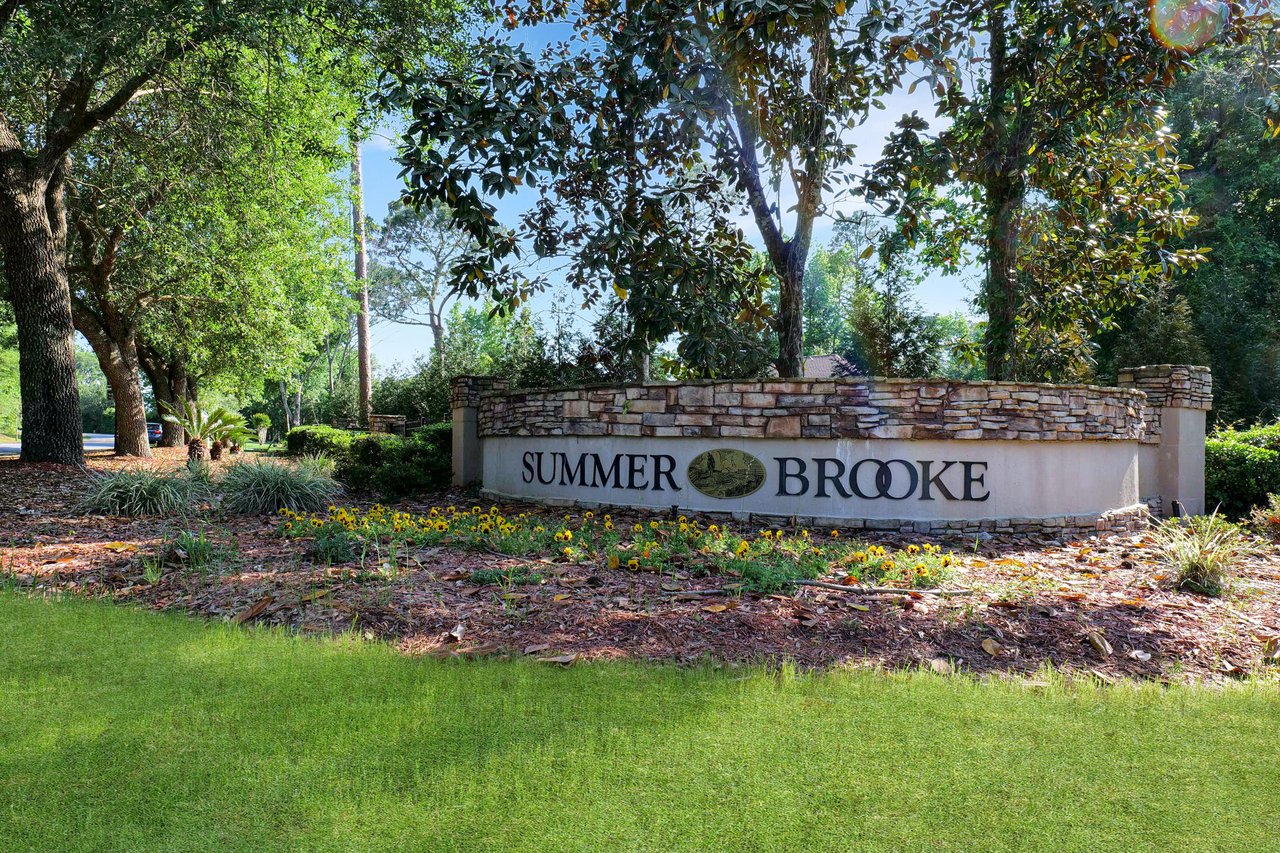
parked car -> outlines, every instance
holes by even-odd
[[[158,423],[149,422],[146,424],[149,443],[153,444],[157,443],[161,439],[163,431],[162,424]]]

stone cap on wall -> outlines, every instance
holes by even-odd
[[[1117,380],[1120,386],[1140,390],[1146,395],[1144,418],[1146,426],[1142,440],[1146,443],[1158,443],[1163,432],[1161,412],[1164,408],[1181,408],[1204,411],[1212,409],[1212,376],[1209,367],[1186,365],[1148,365],[1147,366],[1120,368]]]
[[[1144,436],[1145,395],[1141,390],[1093,386],[922,379],[875,379],[859,378],[692,382],[507,391],[504,381],[486,377],[458,377],[450,392],[454,404],[477,408],[479,436],[530,435],[747,437],[762,438],[791,437],[870,439],[1066,440],[1138,440]]]

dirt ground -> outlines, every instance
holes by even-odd
[[[276,517],[223,517],[204,511],[186,519],[136,519],[81,515],[76,509],[87,475],[78,469],[0,460],[0,584],[31,592],[63,591],[215,619],[285,626],[306,632],[355,631],[394,643],[406,653],[446,655],[525,654],[564,664],[580,658],[630,658],[692,662],[709,659],[730,663],[793,661],[804,666],[925,666],[941,671],[1003,672],[1031,677],[1045,666],[1112,679],[1126,677],[1172,681],[1217,681],[1278,671],[1264,656],[1280,635],[1280,550],[1270,545],[1261,557],[1243,560],[1229,595],[1213,598],[1173,590],[1145,534],[1104,536],[1076,541],[990,539],[951,543],[959,568],[946,596],[873,595],[806,587],[791,595],[733,597],[722,592],[726,581],[609,569],[602,565],[533,563],[545,582],[506,589],[472,583],[470,571],[532,562],[498,555],[432,547],[402,555],[393,571],[370,565],[323,566],[307,560],[306,543],[279,538]],[[155,584],[146,580],[144,560],[156,565],[168,539],[181,530],[206,530],[221,546],[214,568],[195,570],[170,563]],[[422,513],[431,506],[474,501],[461,493],[395,505]],[[88,462],[91,470],[138,463],[99,455]],[[181,465],[182,451],[163,450],[151,465]],[[877,537],[870,542],[895,546],[927,540]],[[347,499],[343,505],[367,506],[371,500]]]

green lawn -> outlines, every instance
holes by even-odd
[[[1030,687],[923,676],[830,675],[803,677],[621,665],[556,667],[528,662],[445,662],[404,658],[377,644],[304,640],[269,632],[238,630],[73,599],[50,603],[0,593],[0,850],[309,850],[1040,849],[1265,850],[1280,845],[1280,689],[1255,684],[1226,690]]]

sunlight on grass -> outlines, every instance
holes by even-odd
[[[1034,687],[920,675],[796,674],[602,664],[561,669],[527,662],[446,662],[406,658],[379,644],[301,639],[266,630],[245,631],[76,600],[51,602],[0,596],[0,850],[563,849],[1032,849],[1103,848],[1264,849],[1280,834],[1280,690],[1260,683],[1216,690],[1154,687]]]

